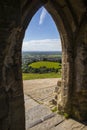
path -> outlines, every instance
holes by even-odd
[[[54,97],[53,92],[58,80],[59,79],[56,78],[52,79],[45,79],[29,80],[23,81],[24,83],[25,102],[26,120],[26,130],[87,130],[87,128],[86,126],[75,121],[71,119],[65,120],[64,117],[55,113],[52,113],[52,112],[49,107],[49,101]]]

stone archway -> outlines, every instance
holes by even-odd
[[[72,73],[70,68],[72,68],[72,59],[73,61],[71,54],[72,56],[72,45],[70,43],[71,41],[72,31],[70,26],[69,23],[65,17],[64,19],[64,12],[61,11],[62,12],[59,12],[57,11],[56,2],[55,3],[51,1],[50,3],[50,1],[48,2],[43,3],[39,2],[38,6],[33,7],[34,6],[33,3],[34,4],[32,1],[32,7],[34,8],[30,10],[30,11],[32,15],[30,15],[31,17],[29,17],[28,11],[27,10],[26,17],[24,14],[25,18],[21,20],[24,20],[22,21],[24,26],[24,31],[27,28],[28,24],[32,17],[36,12],[43,4],[44,6],[51,15],[53,18],[55,22],[60,33],[61,40],[62,42],[63,58],[63,75],[62,80],[63,80],[62,84],[63,88],[66,88],[66,92],[64,91],[62,91],[61,95],[62,97],[62,94],[66,96],[63,98],[61,98],[61,105],[63,109],[66,107],[65,102],[67,102],[68,104],[68,99],[69,97],[69,106],[70,104],[70,97],[67,96],[69,96],[68,93],[69,88],[71,88],[68,86],[72,86],[72,82],[71,79],[72,81],[71,75],[72,77],[71,73]],[[27,7],[29,11],[29,9],[31,8]],[[60,6],[59,9],[60,10]],[[67,60],[68,58],[68,62]],[[68,77],[68,81],[67,79]],[[67,22],[64,22],[65,21]]]
[[[0,123],[1,121],[0,128],[2,130],[9,130],[7,129],[16,130],[24,130],[25,128],[25,119],[24,114],[25,116],[24,107],[23,87],[22,83],[21,64],[21,51],[22,43],[25,31],[31,19],[38,9],[42,6],[46,8],[53,18],[59,30],[62,43],[63,59],[63,72],[61,92],[61,101],[62,102],[57,105],[61,106],[62,110],[69,114],[73,117],[79,120],[87,120],[87,117],[84,115],[87,115],[87,85],[86,87],[87,79],[87,61],[86,63],[87,55],[87,50],[86,52],[87,44],[87,8],[87,4],[86,0],[81,1],[65,0],[60,1],[58,0],[52,1],[54,0],[37,0],[33,1],[29,0],[21,1],[14,0],[12,1],[8,0],[6,1],[1,0],[0,3],[0,37],[0,93]]]

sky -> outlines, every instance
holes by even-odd
[[[23,42],[22,51],[61,51],[61,43],[59,34],[56,26],[51,16],[44,7],[41,7],[36,13],[33,17],[27,28],[26,33],[25,31],[25,36]]]

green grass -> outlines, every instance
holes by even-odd
[[[69,118],[69,114],[65,113],[64,112],[64,116],[67,120]]]
[[[44,61],[38,61],[40,62],[35,62],[29,65],[30,66],[33,68],[39,68],[45,66],[47,68],[55,68],[55,69],[59,68],[57,69],[61,68],[61,64],[57,62]]]
[[[50,110],[52,110],[52,112],[57,112],[58,110],[57,106],[56,106]]]
[[[55,73],[47,73],[43,74],[29,73],[23,73],[23,80],[29,80],[34,79],[38,79],[51,78],[60,78],[61,76],[61,74]]]

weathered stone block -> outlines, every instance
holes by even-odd
[[[8,101],[6,100],[8,100],[5,93],[3,92],[1,93],[0,94],[0,119],[1,119],[7,116],[8,114]]]

